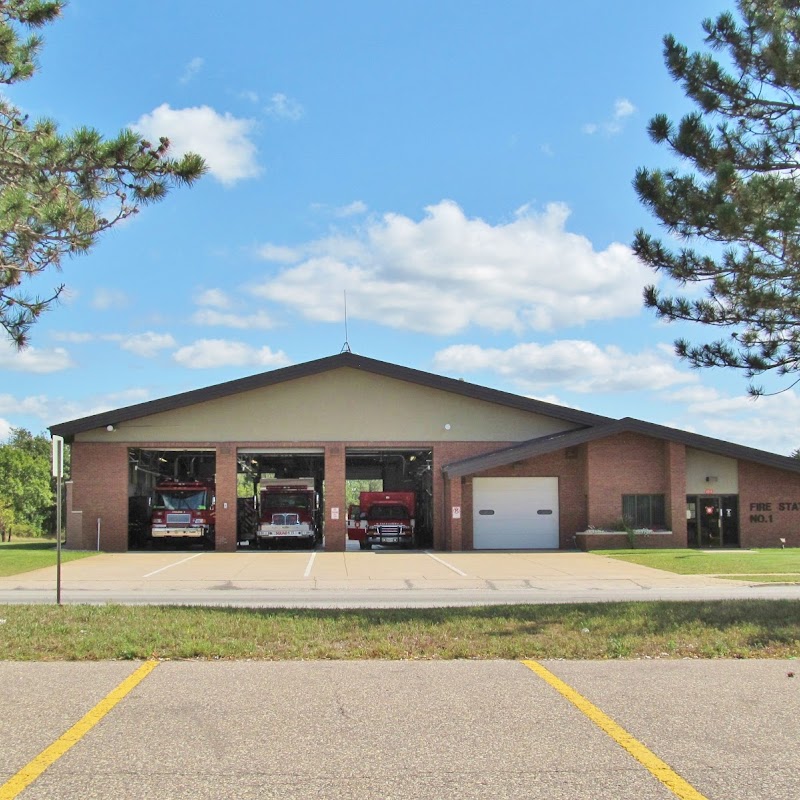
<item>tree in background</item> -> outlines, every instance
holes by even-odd
[[[31,121],[0,95],[0,323],[17,347],[26,345],[30,329],[42,312],[57,300],[64,286],[56,286],[46,298],[26,294],[24,282],[50,268],[60,268],[63,258],[88,251],[102,232],[137,212],[141,206],[162,199],[174,184],[191,184],[206,170],[202,157],[190,153],[179,159],[169,158],[169,141],[163,137],[155,147],[128,129],[108,140],[91,128],[81,128],[62,136],[52,120]],[[53,21],[63,10],[64,0],[0,0],[0,84],[13,84],[32,77],[42,38],[28,33]]]
[[[50,439],[43,434],[35,436],[23,428],[12,428],[8,441],[0,446],[0,500],[7,510],[4,517],[8,526],[13,525],[17,534],[41,535],[54,533],[54,520],[55,494],[53,489],[51,449]]]
[[[728,367],[742,370],[749,379],[772,370],[796,383],[800,372],[800,141],[800,7],[796,0],[738,0],[739,21],[729,12],[703,22],[708,47],[724,55],[720,60],[708,53],[690,53],[670,35],[664,37],[664,55],[668,71],[698,108],[675,124],[664,115],[657,115],[649,123],[649,136],[691,165],[693,172],[684,175],[675,169],[638,170],[633,183],[640,200],[669,232],[685,245],[672,250],[642,230],[636,232],[633,250],[643,262],[685,286],[694,284],[705,287],[701,297],[666,297],[653,286],[645,288],[645,304],[663,318],[696,322],[730,330],[729,335],[714,342],[694,345],[682,338],[675,342],[677,354],[695,367]],[[751,395],[764,393],[750,382]]]
[[[13,509],[8,501],[0,496],[0,542],[11,541],[11,535],[14,522],[15,521]]]

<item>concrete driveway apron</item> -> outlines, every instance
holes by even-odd
[[[714,599],[745,597],[800,597],[800,586],[759,585],[702,576],[681,576],[584,552],[413,552],[385,550],[334,553],[301,551],[220,553],[200,552],[147,552],[100,555],[62,565],[62,597],[64,602],[168,603],[261,606],[370,606],[374,605],[419,606],[658,599]],[[0,579],[0,603],[54,602],[55,568],[49,568]]]

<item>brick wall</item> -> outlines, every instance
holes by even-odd
[[[127,551],[128,547],[128,447],[123,444],[108,444],[75,442],[71,449],[72,511],[81,512],[82,522],[80,526],[72,524],[66,546],[71,549],[97,549],[97,524],[100,519],[100,546],[102,550],[113,552]]]
[[[668,477],[666,450],[669,444],[661,440],[633,433],[623,433],[587,443],[588,506],[588,524],[600,529],[622,518],[622,494],[666,494],[669,503],[670,484]]]
[[[800,475],[752,463],[739,461],[739,490],[740,546],[745,547],[779,547],[781,538],[786,539],[786,546],[800,547]]]

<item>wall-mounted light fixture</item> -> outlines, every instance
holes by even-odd
[[[444,426],[444,429],[448,431],[451,429],[451,425],[450,423],[446,423]]]
[[[113,432],[115,430],[115,426],[112,424],[110,424],[106,426],[106,430],[109,432]]]

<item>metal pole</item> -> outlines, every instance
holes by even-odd
[[[99,553],[100,549],[100,538],[101,522],[101,518],[97,518],[97,550]]]
[[[56,567],[56,596],[57,604],[61,606],[61,552],[62,500],[63,458],[64,440],[61,436],[52,436],[52,473],[56,480],[56,502],[57,506],[56,513],[57,562]]]
[[[56,496],[57,494],[57,511],[56,515],[57,521],[57,575],[56,594],[57,604],[61,606],[61,527],[62,523],[61,519],[62,485],[61,474],[57,478]]]

